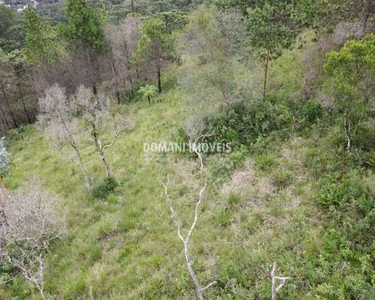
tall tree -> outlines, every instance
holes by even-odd
[[[25,43],[24,52],[26,59],[32,63],[36,64],[40,64],[45,62],[50,63],[54,61],[59,58],[62,51],[62,47],[60,43],[58,43],[56,32],[53,29],[47,22],[43,22],[37,12],[34,8],[28,7],[25,11],[25,19],[24,23],[25,31]]]
[[[272,5],[267,2],[262,6],[258,6],[254,8],[249,8],[247,12],[248,14],[248,19],[249,41],[254,50],[264,62],[264,80],[263,97],[266,98],[269,68],[269,64],[271,60],[276,58],[281,55],[283,50],[289,48],[292,44],[296,36],[297,31],[294,26],[293,16],[291,15],[292,7],[283,1],[275,1]]]
[[[22,107],[28,123],[31,124],[32,122],[32,117],[30,112],[26,103],[26,96],[23,87],[23,81],[25,74],[27,71],[26,63],[21,52],[18,50],[14,50],[16,51],[11,52],[8,56],[9,61],[14,71],[16,84],[18,90],[19,98],[22,104]]]
[[[373,120],[373,110],[374,100],[373,95],[375,91],[373,87],[373,83],[375,78],[375,35],[372,34],[359,41],[354,40],[347,42],[343,48],[338,52],[331,52],[328,56],[327,62],[325,65],[325,69],[332,80],[332,92],[334,100],[334,108],[336,112],[343,120],[343,125],[346,141],[346,148],[349,152],[353,144],[353,139],[360,125],[367,121]]]
[[[11,98],[12,76],[12,69],[8,61],[0,58],[0,98],[2,101],[2,114],[3,114],[9,129],[12,128],[18,128],[19,124],[18,120],[17,120],[15,112],[14,107],[11,103]],[[8,115],[11,120],[8,124],[7,117]]]
[[[47,136],[48,137],[57,142],[57,144],[62,145],[66,144],[70,145],[78,160],[84,177],[87,191],[91,194],[91,183],[87,171],[87,169],[83,161],[81,153],[79,149],[75,132],[77,123],[74,117],[76,115],[77,109],[67,96],[64,89],[56,84],[45,91],[45,96],[39,99],[40,114],[38,117],[40,125],[44,129]]]
[[[17,18],[15,13],[12,9],[7,7],[3,4],[0,4],[0,46],[6,53],[13,50],[20,46],[20,40],[15,33],[16,33],[19,28],[20,22]]]
[[[147,61],[150,61],[154,65],[157,74],[158,88],[160,94],[162,90],[161,74],[162,68],[166,61],[171,59],[173,54],[174,46],[174,36],[170,34],[170,33],[166,27],[162,16],[157,16],[145,22],[141,30],[139,43],[136,51],[133,57],[136,63]]]
[[[106,47],[104,32],[102,26],[102,22],[99,16],[93,8],[89,6],[86,0],[67,0],[65,3],[65,11],[68,21],[65,32],[67,36],[73,43],[75,47],[81,50],[86,59],[88,71],[92,85],[92,88],[95,95],[97,94],[97,70],[94,69],[96,65],[94,61],[96,60],[98,55],[104,51]]]
[[[80,86],[74,98],[77,102],[77,106],[85,121],[89,124],[91,140],[92,140],[99,155],[106,169],[106,175],[109,179],[111,175],[111,169],[105,154],[107,150],[114,146],[119,138],[124,132],[133,128],[133,121],[128,112],[122,107],[118,106],[114,108],[111,108],[111,102],[109,98],[102,94],[94,95],[92,93],[89,89],[83,86]],[[108,132],[112,132],[111,142],[106,143],[103,141],[108,138]]]

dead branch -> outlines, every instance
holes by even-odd
[[[277,264],[278,263],[274,262],[273,265],[271,272],[272,286],[272,296],[271,300],[277,300],[277,296],[279,292],[285,284],[289,277],[284,277],[276,276]],[[279,282],[281,283],[278,283]]]
[[[207,186],[207,182],[204,186],[200,191],[199,195],[199,199],[195,207],[194,219],[192,224],[185,238],[183,236],[181,232],[181,226],[179,221],[176,215],[169,193],[168,189],[170,181],[168,174],[166,183],[162,183],[164,187],[165,191],[165,195],[166,201],[170,209],[172,219],[175,224],[177,228],[177,234],[179,238],[183,244],[183,250],[186,263],[188,270],[196,288],[196,292],[199,299],[202,300],[204,299],[204,291],[216,283],[216,281],[212,282],[204,287],[202,288],[201,284],[192,266],[192,262],[190,256],[189,247],[189,243],[199,218],[199,208],[203,200],[203,195],[205,190]]]

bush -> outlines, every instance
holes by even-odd
[[[291,123],[292,118],[288,108],[284,105],[280,104],[273,104],[269,101],[265,101],[255,101],[250,104],[243,102],[237,102],[233,104],[228,108],[223,109],[221,112],[211,117],[206,120],[206,127],[208,132],[212,133],[215,142],[224,143],[231,143],[234,148],[244,145],[248,146],[250,144],[255,142],[259,136],[266,136],[274,131],[283,129]]]
[[[323,205],[328,206],[336,205],[340,204],[343,198],[343,195],[338,184],[333,182],[328,182],[324,184],[323,184],[317,197],[318,202]]]
[[[102,181],[94,188],[93,192],[93,196],[96,198],[104,199],[105,198],[118,187],[118,184],[116,180],[112,177],[107,177],[109,178],[106,178]]]
[[[301,109],[300,111],[300,115],[301,117],[305,122],[312,123],[319,119],[323,117],[323,109],[321,105],[317,102],[313,100],[308,100]]]

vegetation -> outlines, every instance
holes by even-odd
[[[330,299],[375,299],[375,246],[375,202],[375,109],[375,7],[371,1],[270,1],[208,0],[204,1],[92,0],[41,1],[36,4],[18,0],[0,4],[0,224],[0,299],[201,299]]]

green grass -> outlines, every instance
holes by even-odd
[[[59,196],[61,209],[66,216],[69,232],[64,239],[54,244],[48,256],[49,267],[46,277],[48,294],[63,299],[181,299],[194,299],[194,289],[184,264],[181,244],[178,239],[165,202],[161,181],[165,181],[167,173],[171,175],[171,195],[184,228],[184,233],[192,220],[194,206],[200,185],[195,175],[198,170],[197,162],[186,157],[170,155],[160,156],[143,153],[143,142],[170,141],[183,124],[186,116],[184,102],[180,100],[171,104],[167,101],[149,106],[144,103],[136,103],[132,105],[135,112],[136,127],[133,131],[122,136],[117,145],[110,149],[107,156],[120,186],[104,201],[89,198],[86,193],[81,175],[75,161],[62,159],[69,151],[68,147],[60,152],[52,152],[42,133],[30,127],[21,139],[13,139],[10,144],[12,167],[5,183],[12,188],[20,187],[30,176],[37,174],[45,188]],[[297,207],[295,196],[291,197],[293,186],[283,184],[291,178],[288,172],[276,177],[281,187],[268,202],[260,203],[255,207],[242,199],[234,192],[228,196],[221,193],[220,187],[210,182],[191,248],[194,265],[203,283],[213,279],[231,282],[236,289],[246,292],[247,297],[270,297],[268,269],[272,261],[278,261],[284,273],[295,278],[295,282],[283,291],[284,299],[294,299],[300,294],[295,287],[299,278],[304,272],[303,261],[296,261],[293,253],[305,245],[315,251],[315,238],[320,235],[311,229],[311,221],[316,219],[317,214],[306,200],[311,195],[306,187],[299,192],[301,199]],[[105,172],[91,144],[82,138],[81,148],[83,156],[93,178],[104,177]],[[256,167],[256,176],[261,176],[261,172],[267,173],[269,169],[286,167],[281,158],[281,153],[259,156]],[[225,296],[230,288],[217,285],[206,292],[209,299],[232,299]],[[22,299],[29,299],[29,295],[23,297],[11,287],[7,290]],[[255,292],[246,291],[254,288],[254,280],[258,280]],[[31,299],[40,299],[35,291]],[[168,100],[168,93],[163,97]]]
[[[192,221],[193,211],[202,182],[198,173],[199,165],[192,157],[172,155],[158,155],[143,153],[143,143],[148,143],[173,140],[187,117],[187,108],[177,88],[172,87],[161,96],[165,101],[148,106],[146,102],[131,103],[137,125],[135,129],[121,137],[115,147],[108,149],[107,157],[119,186],[104,199],[93,199],[87,196],[79,167],[67,146],[59,152],[51,150],[42,133],[29,126],[22,134],[12,133],[8,139],[12,167],[4,183],[11,189],[21,188],[30,176],[37,175],[45,188],[59,197],[60,211],[66,218],[68,233],[63,239],[54,243],[48,254],[48,271],[46,275],[46,292],[52,299],[83,300],[195,299],[194,287],[185,265],[181,245],[164,198],[163,182],[170,173],[170,193],[185,235]],[[278,138],[276,133],[268,138],[260,139],[245,153],[235,153],[227,157],[211,157],[206,160],[208,186],[200,213],[200,218],[191,243],[191,255],[202,285],[216,279],[219,283],[206,291],[206,298],[219,300],[240,299],[269,299],[271,295],[270,269],[273,262],[278,262],[280,274],[291,277],[279,295],[279,299],[317,299],[315,293],[335,269],[330,270],[322,257],[324,227],[320,209],[315,197],[319,189],[315,175],[335,167],[326,164],[335,153],[327,148],[333,146],[324,140],[325,148],[315,146],[321,142],[321,128],[312,128],[305,138],[291,135],[290,139]],[[106,174],[93,145],[83,137],[79,146],[93,182],[99,182]],[[6,287],[0,287],[0,295],[5,289],[9,299],[39,299],[38,293],[18,279]],[[283,79],[286,72],[275,63],[272,72],[279,74],[277,81]],[[293,51],[283,59],[290,61]],[[298,85],[294,80],[291,86]]]

